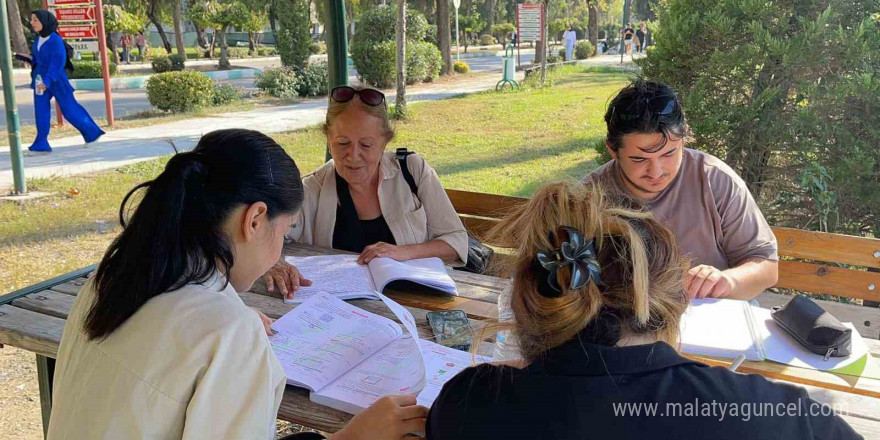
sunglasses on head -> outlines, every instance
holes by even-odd
[[[385,102],[385,95],[378,90],[367,88],[359,90],[349,86],[339,86],[332,89],[330,93],[330,99],[339,103],[343,103],[351,101],[357,94],[363,103],[373,107],[381,105]]]
[[[630,104],[625,111],[617,111],[617,107],[612,108],[612,121],[615,117],[623,121],[631,121],[641,119],[647,111],[653,119],[662,116],[668,116],[674,112],[676,105],[676,97],[669,95],[662,95],[651,98],[646,98]]]

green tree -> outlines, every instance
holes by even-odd
[[[741,175],[773,223],[808,226],[853,233],[880,232],[880,152],[875,143],[880,137],[880,25],[876,14],[880,2],[840,0],[799,0],[795,2],[762,2],[751,0],[668,0],[668,7],[659,9],[654,34],[655,46],[640,63],[646,77],[668,83],[680,93],[694,137],[691,146],[719,155]],[[802,170],[814,170],[804,179]]]
[[[249,43],[249,54],[253,55],[256,49],[256,34],[262,31],[268,21],[268,13],[265,9],[261,10],[250,11],[247,20],[242,24],[241,28],[248,33]]]
[[[460,42],[464,44],[465,53],[467,53],[467,49],[469,44],[469,38],[476,35],[486,27],[487,23],[480,14],[475,4],[467,14],[460,15],[459,18]]]
[[[506,23],[499,23],[491,27],[491,31],[492,35],[496,37],[503,45],[507,45],[507,37],[517,28],[511,23],[504,22]]]
[[[107,39],[107,45],[111,52],[113,61],[118,64],[119,60],[116,48],[116,41],[112,36],[113,33],[120,32],[127,34],[135,34],[143,30],[146,24],[146,17],[139,17],[125,10],[121,6],[113,5],[105,5],[103,8],[105,23],[105,28]]]
[[[310,54],[310,45],[312,41],[310,31],[309,0],[278,0],[276,11],[280,28],[277,33],[277,45],[282,64],[296,70],[303,68],[308,62]]]

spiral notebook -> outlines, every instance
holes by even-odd
[[[720,357],[733,359],[744,353],[747,360],[756,361],[768,360],[799,367],[825,371],[845,368],[867,356],[868,348],[855,328],[849,323],[842,323],[852,329],[852,353],[845,357],[833,357],[826,360],[823,356],[812,353],[798,343],[778,326],[772,318],[770,309],[760,308],[747,301],[724,299],[693,300],[682,317],[680,325],[680,348],[682,352],[702,356]]]

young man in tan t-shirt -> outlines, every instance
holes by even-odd
[[[775,236],[742,179],[728,166],[718,158],[702,152],[685,148],[688,128],[684,112],[674,91],[665,84],[637,79],[620,91],[612,101],[605,116],[608,132],[605,144],[613,159],[592,172],[586,179],[603,183],[607,190],[619,192],[641,203],[659,219],[672,229],[683,252],[691,258],[693,267],[689,272],[686,288],[691,298],[722,297],[750,300],[778,281],[778,256]]]

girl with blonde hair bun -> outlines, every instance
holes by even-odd
[[[514,317],[513,329],[523,360],[521,365],[484,364],[465,369],[445,385],[430,411],[425,429],[428,440],[506,438],[528,439],[641,438],[685,438],[697,433],[711,433],[713,439],[755,439],[860,438],[841,418],[823,411],[809,412],[809,407],[820,408],[800,387],[772,383],[758,375],[743,375],[683,358],[676,350],[680,321],[689,301],[683,286],[689,265],[678,249],[672,232],[646,212],[633,207],[632,202],[611,197],[594,184],[552,183],[541,187],[529,202],[518,207],[490,231],[490,241],[514,250],[506,268],[512,276],[510,303]],[[805,406],[797,415],[779,414],[775,417],[741,417],[746,414],[755,415],[762,409],[745,405]],[[690,417],[685,417],[684,406],[697,404]]]

